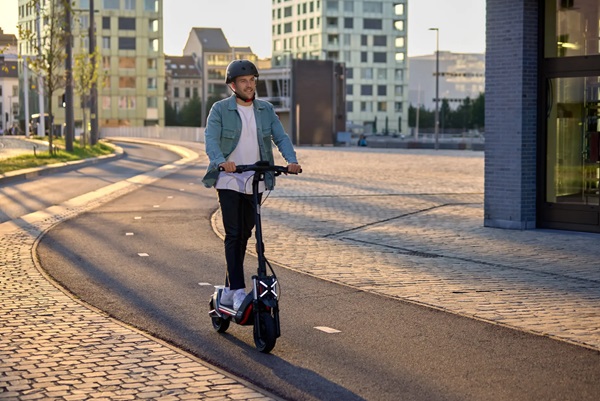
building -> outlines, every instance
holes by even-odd
[[[515,229],[550,228],[600,233],[600,127],[598,123],[600,115],[600,51],[598,39],[600,28],[600,0],[488,0],[486,10],[486,76],[485,107],[486,128],[484,224],[488,226]]]
[[[191,30],[186,43],[184,47],[183,54],[193,58],[202,73],[202,84],[201,99],[203,103],[203,112],[202,121],[205,122],[211,104],[215,101],[230,95],[229,90],[225,84],[227,66],[234,59],[247,59],[255,63],[257,62],[257,56],[253,53],[249,47],[231,47],[220,28],[208,28],[194,27]]]
[[[439,98],[440,102],[444,99],[448,101],[449,106],[454,109],[460,105],[467,97],[473,100],[485,91],[485,54],[463,53],[454,53],[447,51],[439,51]],[[416,108],[418,104],[429,110],[435,110],[436,84],[436,54],[410,57],[408,62],[409,74],[409,89],[408,102]]]
[[[322,1],[290,0],[272,2],[273,68],[290,65],[290,59],[315,60],[329,60],[344,63],[346,74],[345,78],[346,118],[349,126],[364,129],[368,132],[379,129],[381,125],[376,126],[377,121],[389,121],[389,132],[408,132],[407,29],[407,0],[360,1]]]
[[[97,91],[98,126],[135,126],[164,125],[164,98],[165,78],[163,46],[163,0],[74,0],[73,5],[72,30],[73,34],[73,55],[88,54],[90,50],[90,6],[94,6],[93,19],[95,30],[94,40],[99,53],[99,72],[100,80]],[[37,33],[36,25],[38,13],[31,0],[19,0],[19,25]],[[56,124],[64,123],[64,110],[61,106],[63,91],[55,94],[58,98],[53,102],[53,112]],[[74,97],[75,126],[82,126],[82,105],[87,105],[82,100],[80,95],[75,92]],[[19,42],[19,54],[23,56],[34,56],[29,43]],[[40,10],[42,14],[47,13],[47,8]],[[46,8],[51,2],[44,2]],[[42,38],[45,32],[42,26]],[[48,20],[42,17],[43,22]]]
[[[0,55],[0,132],[5,134],[14,133],[18,126],[19,104],[19,91],[18,68],[18,63],[16,58],[10,57],[10,55]]]
[[[173,108],[177,112],[194,97],[200,97],[202,79],[200,70],[192,56],[165,56],[165,69],[166,73],[165,92],[165,99]]]

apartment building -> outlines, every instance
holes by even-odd
[[[94,7],[93,18],[96,47],[100,53],[98,95],[98,126],[137,126],[164,125],[164,109],[165,67],[163,49],[163,0],[74,0],[72,21],[73,43],[73,57],[90,51],[90,6]],[[31,0],[19,0],[19,24],[27,29],[37,32],[37,23],[38,11]],[[64,110],[61,106],[63,92],[55,93],[57,99],[53,102],[53,112],[56,124],[64,123]],[[82,126],[82,108],[85,104],[76,92],[74,98],[75,126]],[[28,43],[19,43],[19,54],[23,56],[34,56]],[[50,2],[45,1],[41,10],[43,16]],[[42,18],[42,38],[44,34],[44,18]]]
[[[235,59],[247,59],[257,64],[257,57],[252,51],[250,47],[234,47],[230,46],[223,32],[220,28],[213,28],[195,27],[191,29],[183,51],[184,56],[190,56],[194,59],[202,74],[201,99],[203,103],[203,112],[202,121],[206,122],[207,112],[211,103],[222,98],[229,96],[230,92],[225,84],[227,67],[230,62]]]
[[[165,86],[165,99],[173,108],[177,112],[194,97],[200,98],[201,86],[201,73],[192,56],[165,56],[166,81]]]
[[[16,46],[17,40],[15,34],[5,34],[0,27],[0,50],[3,52],[0,55],[0,133],[8,133],[14,126],[18,124],[19,104],[19,89]]]
[[[355,1],[349,0],[272,0],[273,67],[290,65],[290,59],[327,60],[344,63],[346,74],[346,119],[349,127],[361,127],[368,132],[386,130],[390,133],[408,132],[407,15],[408,0]]]

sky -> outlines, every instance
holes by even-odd
[[[210,27],[221,28],[231,46],[249,46],[261,58],[271,57],[271,0],[163,0],[164,24],[163,28],[164,42],[164,52],[169,55],[181,55],[191,29],[195,27]],[[435,53],[436,43],[435,33],[428,28],[439,28],[439,47],[441,51],[449,51],[457,53],[483,53],[485,49],[485,0],[408,0],[408,57]],[[17,8],[18,0],[0,0],[0,27],[7,33],[17,34],[16,24],[18,19]]]

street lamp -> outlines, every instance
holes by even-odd
[[[435,105],[435,125],[434,129],[435,135],[435,149],[437,150],[439,147],[438,139],[439,141],[439,28],[429,28],[429,30],[436,31],[436,70],[435,74],[436,78],[436,82]]]

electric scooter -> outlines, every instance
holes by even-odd
[[[240,325],[253,325],[253,330],[255,346],[260,352],[268,353],[273,349],[280,334],[278,281],[272,267],[265,257],[262,231],[261,214],[259,198],[259,182],[264,181],[266,172],[273,172],[276,177],[284,173],[288,174],[287,167],[271,165],[267,162],[262,161],[252,165],[242,165],[236,166],[236,173],[241,173],[247,171],[254,171],[252,187],[255,209],[255,227],[256,251],[258,258],[257,274],[252,276],[252,290],[246,297],[238,310],[234,310],[232,306],[222,305],[220,301],[225,286],[215,286],[215,290],[209,302],[210,309],[209,313],[214,329],[220,333],[225,333],[232,321]],[[267,270],[267,265],[271,274]]]

